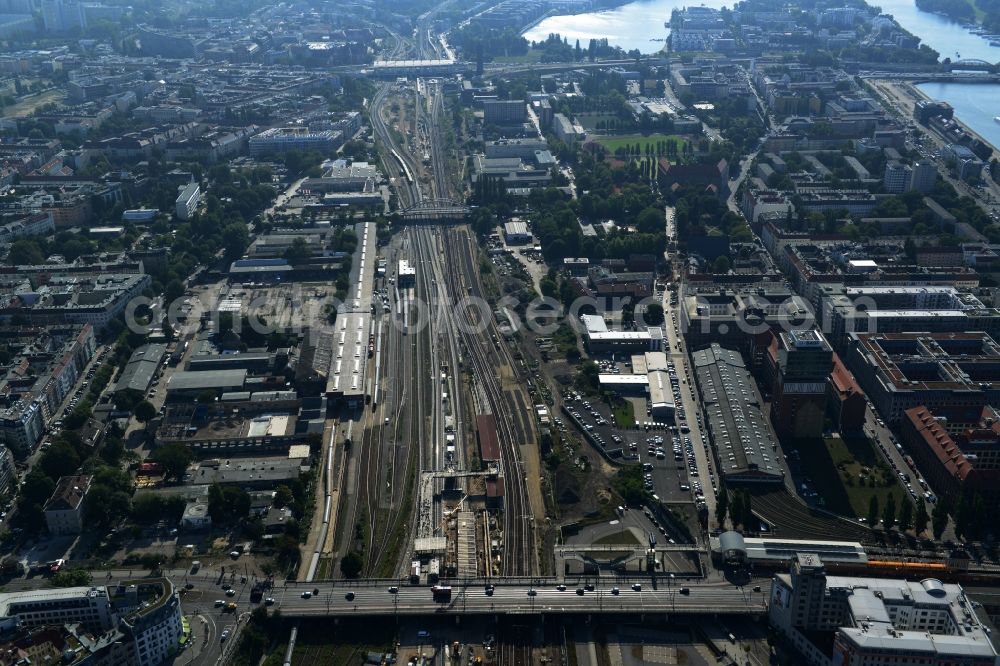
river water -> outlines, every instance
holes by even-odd
[[[1000,84],[943,83],[932,82],[916,85],[924,94],[933,99],[947,101],[955,109],[955,116],[995,147],[1000,147],[1000,125],[992,119],[1000,114]]]
[[[614,9],[590,13],[549,17],[524,33],[524,37],[532,41],[542,41],[553,32],[567,38],[571,45],[578,39],[585,50],[590,39],[607,38],[610,45],[629,50],[637,49],[644,54],[661,50],[669,31],[663,24],[669,20],[673,9],[700,4],[707,7],[720,8],[733,5],[732,0],[701,0],[697,3],[680,0],[650,0],[629,3]]]
[[[697,4],[717,8],[733,5],[723,0],[700,0],[696,3],[682,0],[647,0],[626,4],[611,10],[574,15],[549,17],[524,33],[525,38],[534,41],[544,40],[550,33],[557,33],[567,38],[571,44],[578,38],[585,49],[590,39],[608,38],[610,44],[627,50],[638,49],[643,53],[653,53],[663,48],[663,41],[670,32],[663,24],[669,19],[673,9]],[[900,25],[940,53],[942,58],[982,59],[993,63],[1000,61],[1000,47],[989,46],[989,40],[973,34],[959,24],[935,14],[919,11],[912,0],[871,0],[870,4],[881,7],[884,13],[892,14]],[[993,121],[994,116],[1000,115],[1000,85],[985,84],[936,83],[918,86],[931,98],[949,102],[955,109],[958,118],[994,145],[1000,148],[1000,125]]]

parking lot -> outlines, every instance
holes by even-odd
[[[695,453],[696,440],[687,424],[675,425],[664,424],[655,428],[639,427],[621,428],[614,425],[607,404],[590,401],[576,391],[569,391],[564,396],[564,410],[570,421],[597,447],[601,448],[609,458],[643,465],[645,486],[655,500],[665,502],[695,502],[699,505],[705,500]],[[557,426],[565,427],[562,419],[556,419]],[[699,437],[696,445],[705,446]],[[678,415],[678,420],[683,413],[683,407]]]

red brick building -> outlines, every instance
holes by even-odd
[[[833,368],[827,388],[827,410],[836,428],[842,433],[860,433],[863,429],[867,403],[863,392],[853,375],[846,367],[836,353],[833,353]]]
[[[966,488],[987,494],[996,494],[1000,488],[1000,418],[994,408],[987,406],[978,411],[978,418],[970,423],[967,409],[950,410],[940,409],[934,413],[922,405],[905,411],[901,426],[901,436],[917,465],[931,486],[944,496],[955,502]]]

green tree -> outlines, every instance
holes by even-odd
[[[178,443],[162,445],[154,450],[150,456],[152,460],[161,466],[165,478],[180,480],[184,475],[193,459],[192,451],[186,444]]]
[[[83,508],[84,521],[87,525],[101,529],[105,529],[114,525],[129,514],[130,506],[130,497],[128,493],[120,490],[116,490],[106,485],[94,483],[86,495]]]
[[[972,506],[972,501],[970,497],[967,493],[963,493],[960,497],[954,513],[954,528],[956,537],[960,538],[970,536],[970,529],[973,523]]]
[[[891,530],[896,521],[896,504],[894,494],[890,493],[884,506],[882,514],[883,526],[886,531]]]
[[[282,484],[277,487],[275,491],[274,506],[279,509],[285,507],[293,501],[293,495],[291,489],[286,485]]]
[[[666,219],[664,210],[660,208],[650,206],[642,210],[636,218],[636,226],[641,233],[664,233],[665,229]]]
[[[741,521],[746,532],[752,529],[756,522],[753,512],[752,505],[752,497],[748,490],[743,492],[742,511],[742,516]]]
[[[589,387],[596,390],[599,386],[599,376],[600,372],[597,364],[592,361],[586,361],[580,365],[580,376],[585,386]]]
[[[713,274],[723,274],[728,272],[731,267],[731,263],[728,257],[724,255],[720,255],[713,263]]]
[[[912,503],[904,499],[904,500],[900,509],[898,522],[900,531],[904,531],[908,530],[912,527],[913,517],[913,507]]]
[[[147,423],[155,417],[157,413],[157,411],[154,405],[148,401],[144,400],[135,406],[134,411],[135,418],[141,423]]]
[[[249,233],[246,224],[241,221],[226,225],[222,232],[222,241],[225,255],[228,260],[233,260],[242,256],[249,243]]]
[[[615,490],[622,498],[627,505],[632,506],[640,506],[646,501],[648,494],[645,490],[643,483],[642,471],[640,467],[636,466],[619,470],[612,479],[612,485]]]
[[[20,488],[20,499],[29,503],[44,504],[52,494],[55,488],[55,481],[42,470],[39,466],[35,466],[25,477]]]
[[[922,498],[918,500],[914,522],[914,527],[915,533],[918,537],[926,530],[929,520],[929,518],[925,502]]]
[[[68,416],[64,416],[64,425],[69,430],[76,430],[83,426],[91,416],[92,410],[92,404],[87,400],[82,400]]]
[[[344,577],[348,579],[355,579],[359,577],[363,567],[363,563],[362,559],[358,553],[351,551],[341,560],[340,565],[341,572]]]
[[[867,517],[867,523],[869,527],[873,528],[878,524],[879,514],[879,505],[877,496],[872,495],[869,503],[869,507]]]
[[[287,260],[289,264],[297,264],[306,263],[312,256],[312,252],[303,238],[299,237],[294,240],[292,244],[287,248],[283,254],[283,258]]]
[[[276,555],[280,566],[287,570],[293,569],[299,561],[301,555],[299,543],[296,539],[287,534],[283,534],[278,537],[275,544]]]
[[[728,511],[730,522],[734,530],[741,524],[742,518],[742,492],[738,491],[731,491],[729,495],[728,504]]]
[[[164,508],[164,500],[160,495],[148,492],[144,492],[137,495],[133,498],[131,510],[132,519],[137,523],[142,524],[153,524],[162,519]]]
[[[57,480],[61,477],[75,473],[80,464],[80,457],[72,446],[62,441],[55,441],[48,450],[43,453],[39,460],[39,466],[43,472],[53,480]]]
[[[664,310],[661,304],[657,303],[652,303],[646,306],[644,317],[646,324],[650,326],[660,326],[664,321]]]
[[[724,488],[720,488],[717,494],[716,500],[716,519],[721,528],[724,525],[728,512],[728,494]]]
[[[49,581],[50,585],[57,588],[90,586],[92,583],[92,575],[87,570],[80,568],[73,568],[71,569],[65,569],[54,574]]]
[[[208,495],[209,513],[213,521],[222,524],[227,524],[243,520],[247,517],[251,504],[250,496],[241,488],[230,486],[225,486],[215,483],[210,486]]]
[[[931,518],[932,532],[935,539],[940,539],[944,531],[947,526],[949,514],[949,509],[945,500],[941,499],[935,504]]]
[[[185,290],[183,283],[178,279],[174,278],[168,282],[164,290],[164,302],[167,307],[176,300],[180,299],[184,296]]]
[[[14,266],[27,265],[35,265],[43,263],[45,258],[38,244],[32,240],[23,238],[17,240],[12,244],[8,253],[7,263]]]
[[[164,316],[161,322],[161,330],[167,342],[171,342],[176,338],[176,333],[173,327],[170,322],[168,317]]]

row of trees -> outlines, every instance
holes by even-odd
[[[875,528],[880,521],[884,530],[889,531],[896,527],[902,532],[912,529],[917,536],[924,534],[929,522],[935,538],[940,538],[946,528],[948,520],[948,509],[945,501],[939,501],[934,507],[932,515],[928,515],[926,504],[922,498],[916,502],[916,506],[908,500],[904,498],[898,508],[894,494],[890,493],[881,509],[877,495],[871,495],[866,521],[869,527]]]
[[[738,490],[730,493],[723,486],[716,495],[716,519],[720,526],[725,524],[726,518],[729,517],[734,529],[741,525],[744,531],[756,531],[758,527],[758,522],[752,512],[752,496],[748,490]]]

